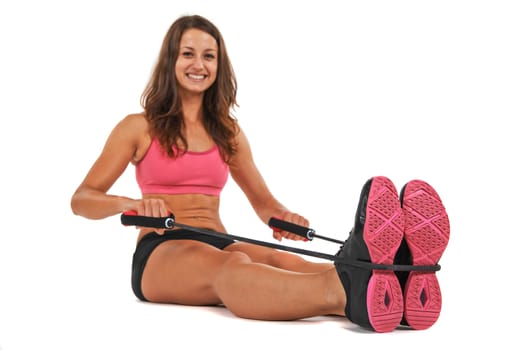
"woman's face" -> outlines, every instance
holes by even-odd
[[[175,67],[175,75],[180,88],[184,91],[192,93],[202,93],[210,87],[216,79],[218,64],[218,46],[216,41],[210,34],[198,29],[187,29],[181,37],[179,54],[176,60]]]

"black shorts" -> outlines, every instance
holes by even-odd
[[[160,235],[154,232],[146,234],[138,243],[133,256],[132,267],[132,289],[137,298],[143,301],[147,301],[142,293],[141,284],[142,275],[148,259],[155,248],[160,244],[169,240],[195,240],[209,244],[219,249],[223,249],[236,241],[226,237],[225,234],[223,238],[203,234],[184,229],[165,231],[163,235]]]

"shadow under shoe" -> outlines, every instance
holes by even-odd
[[[389,332],[396,328],[401,322],[403,310],[403,299],[401,287],[394,271],[386,269],[375,269],[368,264],[387,265],[393,264],[394,258],[403,236],[404,220],[396,188],[388,178],[381,176],[370,178],[362,188],[356,214],[354,226],[349,236],[336,255],[335,265],[337,272],[346,292],[347,300],[345,311],[347,318],[352,322],[366,328],[370,328],[378,332]]]
[[[448,216],[440,198],[436,191],[426,182],[419,180],[412,180],[403,187],[400,194],[400,200],[405,219],[404,239],[395,257],[395,264],[416,266],[425,265],[436,265],[441,257],[449,241],[450,229]],[[404,299],[404,316],[401,323],[417,330],[426,329],[432,326],[439,318],[442,302],[441,292],[435,271],[396,271],[397,276],[402,286]]]

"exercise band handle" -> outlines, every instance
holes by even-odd
[[[155,228],[166,229],[170,229],[174,228],[175,220],[173,213],[166,217],[156,217],[142,216],[138,215],[136,211],[132,210],[131,211],[127,211],[121,214],[121,223],[126,226],[135,226]]]
[[[280,231],[286,231],[300,236],[306,238],[311,241],[315,235],[315,230],[310,228],[299,225],[279,219],[275,217],[271,217],[269,221],[268,225],[275,230]]]

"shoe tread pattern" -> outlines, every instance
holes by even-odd
[[[370,189],[366,211],[366,218],[363,237],[369,252],[371,262],[379,264],[392,264],[397,250],[402,240],[404,224],[403,212],[400,206],[397,191],[394,185],[388,178],[379,176],[374,178]],[[402,318],[404,305],[402,291],[399,281],[393,271],[373,270],[367,289],[367,305],[369,321],[376,332],[390,332],[399,325]]]
[[[438,263],[449,241],[450,231],[449,219],[438,193],[426,182],[419,180],[414,180],[405,185],[402,203],[405,217],[405,229],[404,236],[411,253],[414,265],[434,265]],[[414,329],[426,329],[432,326],[439,318],[442,304],[442,296],[436,273],[432,271],[414,271],[409,274],[405,287],[404,295],[405,305],[404,316],[408,324]]]

